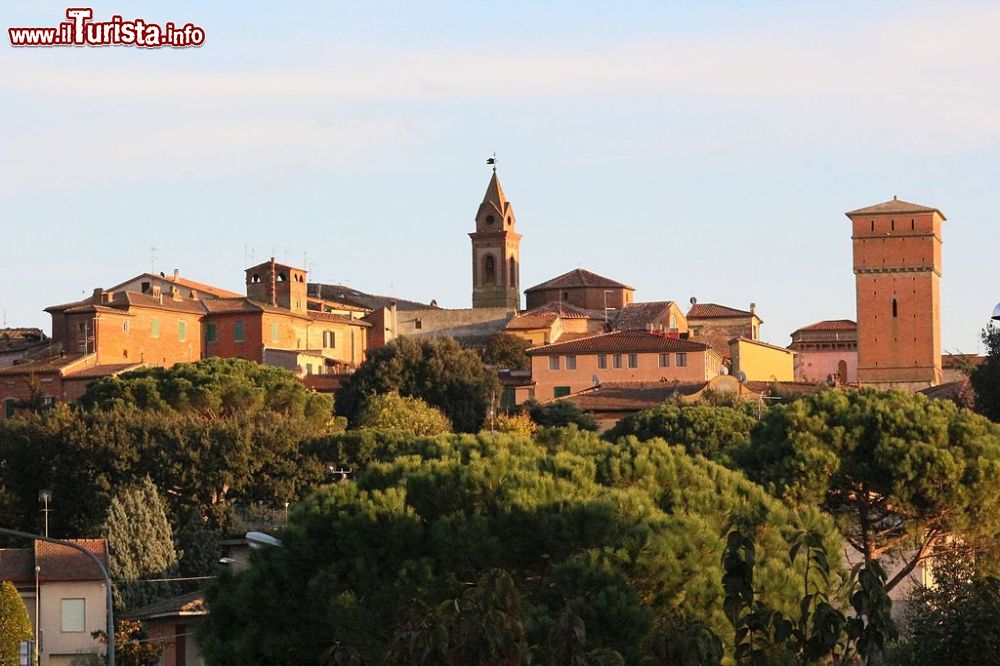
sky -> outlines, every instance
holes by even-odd
[[[0,248],[0,313],[8,326],[50,326],[45,306],[70,301],[153,268],[243,292],[243,268],[271,257],[309,268],[310,279],[454,307],[471,306],[471,250],[468,236],[491,172],[484,161],[494,153],[521,232],[522,288],[580,267],[635,286],[637,299],[713,302],[744,308],[756,302],[765,341],[787,346],[792,330],[822,319],[855,318],[849,222],[843,212],[898,197],[945,212],[942,323],[945,351],[979,352],[979,333],[1000,297],[1000,232],[996,209],[1000,164],[1000,4],[985,2],[521,2],[108,2],[92,2],[95,19],[130,18],[201,25],[207,38],[200,49],[12,48],[5,28],[58,25],[67,4],[5,0],[0,8]]]

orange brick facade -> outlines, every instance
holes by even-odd
[[[942,223],[945,218],[939,211],[902,202],[887,202],[878,206],[849,213],[853,229],[854,270],[856,277],[858,354],[857,369],[858,382],[862,385],[913,390],[940,384],[942,376],[941,355],[940,298]]]

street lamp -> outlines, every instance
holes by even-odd
[[[44,525],[44,536],[49,537],[49,503],[52,499],[53,494],[51,490],[45,489],[39,492],[39,501],[43,503]]]
[[[991,319],[995,321],[1000,321],[1000,304],[999,302],[995,308],[994,308]]]

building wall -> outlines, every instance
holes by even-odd
[[[852,217],[854,266],[856,279],[858,334],[858,379],[861,384],[889,388],[917,389],[938,384],[942,380],[940,320],[941,230],[942,216],[935,212],[916,214],[856,215]]]
[[[758,340],[761,321],[754,315],[743,317],[698,319],[692,318],[687,320],[690,340],[708,344],[721,353],[726,353],[729,349],[729,341],[735,338],[747,338],[751,340]]]
[[[214,323],[216,327],[216,341],[212,342],[205,341],[205,356],[241,358],[252,361],[262,362],[263,339],[262,320],[261,312],[240,312],[238,313],[212,314],[205,317],[205,324]],[[235,336],[236,325],[242,321],[244,327],[243,341],[236,341]]]
[[[847,369],[846,376],[843,381],[849,384],[856,384],[858,380],[858,367],[857,350],[801,350],[797,352],[795,374],[795,381],[806,382],[825,382],[831,375],[836,376],[840,370],[841,361],[845,364]]]
[[[732,371],[735,376],[741,372],[745,373],[747,381],[793,381],[795,377],[795,355],[792,351],[753,341],[738,339],[730,342],[730,354],[733,366]]]
[[[474,339],[483,341],[491,335],[504,331],[507,324],[517,311],[505,307],[452,309],[436,308],[417,310],[399,310],[383,309],[366,318],[372,325],[368,344],[372,348],[386,344],[397,337],[404,336],[415,338],[451,336],[461,341]]]
[[[526,308],[529,310],[551,302],[561,301],[586,309],[602,311],[606,307],[620,310],[625,305],[634,301],[634,290],[623,288],[614,288],[610,289],[586,287],[571,287],[565,288],[544,289],[526,293]]]
[[[614,354],[607,354],[607,368],[598,368],[598,354],[575,354],[576,370],[566,369],[566,354],[559,354],[559,370],[550,370],[550,356],[543,353],[531,353],[532,379],[535,383],[536,399],[543,401],[553,399],[555,395],[555,387],[568,387],[571,394],[595,385],[592,378],[596,375],[602,383],[645,381],[660,381],[690,383],[706,381],[718,373],[720,365],[719,357],[709,351],[697,352],[687,352],[687,367],[677,367],[677,352],[670,352],[670,367],[659,367],[659,353],[637,353],[638,368],[628,368],[628,353],[622,353],[622,368],[614,368]]]
[[[357,366],[361,364],[364,360],[367,347],[366,338],[366,327],[334,322],[314,321],[308,327],[308,341],[307,348],[311,350],[322,350],[325,357]],[[324,332],[330,332],[334,334],[334,347],[324,347]]]
[[[40,660],[42,666],[71,663],[71,655],[89,652],[97,652],[101,645],[91,637],[91,631],[106,630],[107,626],[105,587],[103,583],[89,582],[43,582],[41,586],[40,605]],[[85,631],[68,633],[62,631],[61,599],[83,598],[85,602]]]

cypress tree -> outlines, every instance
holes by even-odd
[[[20,652],[20,643],[31,639],[32,633],[29,619],[26,607],[15,587],[10,581],[1,581],[0,586],[0,663],[7,664],[18,663]]]
[[[115,592],[116,605],[123,609],[134,609],[170,595],[175,591],[169,583],[149,582],[143,579],[172,577],[176,575],[178,567],[178,555],[175,549],[172,531],[167,517],[164,503],[151,479],[147,476],[138,486],[127,488],[114,497],[109,508],[105,525],[105,533],[108,543],[110,572],[113,579],[117,581]]]

